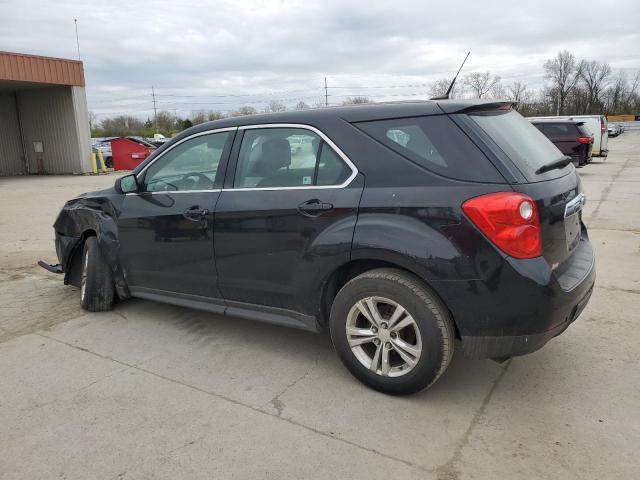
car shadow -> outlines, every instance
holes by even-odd
[[[164,328],[174,328],[176,333],[168,332],[171,337],[183,343],[186,348],[209,350],[212,358],[224,347],[233,352],[240,347],[244,353],[255,352],[256,367],[266,361],[291,362],[310,368],[322,361],[322,375],[335,378],[336,386],[346,380],[356,382],[346,370],[339,360],[334,350],[328,330],[316,333],[180,307],[172,306],[139,299],[131,299],[116,306],[115,312],[131,321],[152,319]],[[446,372],[430,389],[416,394],[411,398],[428,398],[430,402],[449,401],[453,396],[469,394],[469,390],[484,392],[490,387],[508,363],[499,364],[490,360],[474,360],[466,358],[461,351],[461,344],[456,342],[454,356]],[[235,365],[232,353],[227,368],[247,368]]]

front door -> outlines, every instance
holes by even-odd
[[[282,308],[311,315],[317,314],[317,301],[320,296],[320,282],[329,272],[348,261],[363,181],[351,163],[331,142],[318,131],[310,128],[256,126],[240,128],[223,191],[216,207],[214,241],[220,290],[228,304],[233,307],[233,302]]]
[[[218,167],[223,166],[233,140],[234,130],[215,133],[200,133],[179,142],[159,157],[138,175],[139,192],[125,196],[118,222],[120,246],[120,259],[130,289],[135,295],[136,289],[159,294],[174,293],[220,299],[213,253],[214,211],[219,195],[223,175]]]

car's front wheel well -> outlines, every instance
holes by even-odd
[[[321,306],[320,323],[323,327],[328,325],[332,304],[335,297],[342,287],[349,281],[365,272],[380,268],[390,268],[403,271],[417,277],[416,273],[391,262],[372,259],[360,259],[354,260],[341,266],[331,274],[325,282],[322,291]],[[455,323],[455,319],[449,309],[452,318],[456,338],[460,338],[459,332]],[[428,283],[420,279],[436,296],[437,294]],[[439,297],[445,307],[446,303]]]
[[[88,237],[94,237],[98,235],[96,233],[92,228],[84,231],[77,242],[67,263],[66,268],[66,283],[74,286],[79,287],[81,282],[81,269],[82,255],[85,242]]]

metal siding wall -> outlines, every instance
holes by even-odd
[[[12,93],[0,93],[0,176],[21,174],[25,173],[22,157],[22,148],[17,116],[16,111],[15,99]]]
[[[42,140],[44,149],[44,169],[46,173],[80,173],[84,172],[76,120],[72,92],[70,87],[51,87],[39,89],[27,90],[18,92],[18,101],[24,134],[30,173],[38,173],[37,156],[34,150],[34,142]]]
[[[79,161],[78,168],[83,172],[87,173],[92,171],[91,158],[91,135],[89,123],[87,102],[85,88],[75,86],[71,88],[75,117],[79,146]]]

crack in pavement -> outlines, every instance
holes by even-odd
[[[479,423],[494,393],[502,379],[505,375],[513,360],[509,359],[500,373],[494,381],[492,386],[473,417],[464,435],[457,441],[452,455],[446,463],[439,466],[435,469],[438,480],[455,480],[459,479],[460,472],[457,470],[455,465],[459,459],[463,449],[467,444],[472,433],[475,428]]]
[[[592,212],[587,222],[589,224],[594,220],[599,212],[601,206],[604,201],[606,201],[616,180],[620,177],[622,173],[627,167],[632,160],[632,157],[627,157],[626,161],[622,165],[620,169],[612,176],[609,183],[602,192],[601,197],[596,201],[598,202],[596,208]]]
[[[324,437],[382,457],[405,465],[411,468],[424,472],[433,473],[436,469],[430,469],[414,463],[402,458],[387,454],[379,450],[361,445],[355,442],[295,421],[289,418],[282,417],[269,411],[247,404],[235,399],[222,394],[207,390],[184,382],[146,369],[141,367],[137,364],[133,365],[70,343],[39,333],[34,334],[42,337],[95,356],[130,368],[155,377],[216,398],[247,409],[260,414],[288,423],[293,426],[300,428]]]
[[[277,416],[281,417],[283,411],[285,406],[284,402],[280,400],[283,395],[298,383],[308,377],[313,371],[317,367],[318,361],[320,354],[318,354],[312,366],[302,375],[289,384],[284,387],[280,392],[275,395],[269,403],[273,406],[277,412]]]

